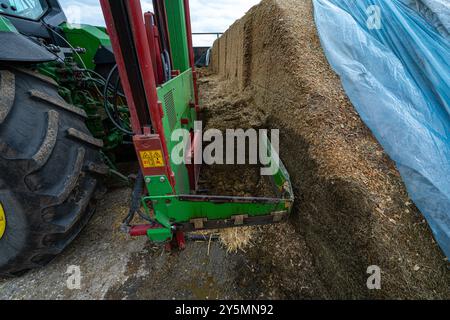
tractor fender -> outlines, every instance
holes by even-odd
[[[0,62],[20,62],[39,63],[52,61],[56,59],[57,57],[46,49],[46,48],[31,40],[22,34],[14,32],[0,32]]]

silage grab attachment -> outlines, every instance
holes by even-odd
[[[280,222],[287,218],[291,210],[294,198],[288,173],[268,140],[263,141],[264,147],[269,151],[272,161],[278,164],[272,178],[278,196],[273,198],[196,195],[200,169],[200,165],[181,163],[176,163],[170,156],[177,142],[172,141],[171,136],[175,130],[183,129],[193,131],[200,112],[197,87],[197,74],[194,64],[190,20],[189,4],[188,0],[154,1],[155,14],[146,14],[145,25],[139,1],[101,0],[102,7],[119,71],[122,84],[129,106],[134,136],[133,140],[148,194],[142,197],[142,204],[150,223],[138,226],[131,226],[130,231],[131,235],[147,235],[153,242],[164,242],[183,232],[189,231]],[[194,154],[202,146],[196,143],[194,134],[190,146],[189,153]],[[169,67],[170,79],[161,76],[166,73]]]

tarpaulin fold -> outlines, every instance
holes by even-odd
[[[450,44],[447,38],[420,12],[407,3],[414,0],[313,0],[315,21],[324,51],[332,67],[340,77],[346,92],[362,119],[370,129],[389,155],[396,163],[411,198],[424,215],[445,255],[450,258]],[[439,16],[446,17],[450,12],[439,12]],[[442,0],[425,0],[429,3]]]

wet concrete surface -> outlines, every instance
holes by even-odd
[[[119,283],[111,288],[105,297],[107,299],[184,299],[237,299],[241,298],[237,293],[237,288],[235,282],[235,270],[239,259],[237,255],[229,256],[218,243],[212,243],[208,254],[208,243],[190,243],[185,251],[168,254],[160,248],[148,246],[143,252],[133,254],[127,266],[129,277],[123,284]],[[144,273],[137,271],[145,269]]]
[[[167,253],[163,247],[151,244],[145,237],[133,239],[119,231],[120,222],[127,213],[130,194],[130,190],[125,188],[112,191],[100,202],[95,216],[76,240],[59,256],[46,267],[38,270],[33,270],[18,278],[0,280],[0,299],[171,299],[240,299],[236,285],[237,270],[243,259],[240,254],[228,255],[219,243],[212,241],[208,252],[208,242],[189,242],[186,250],[181,252]],[[68,289],[67,282],[74,278],[67,272],[71,266],[79,267],[81,274],[80,289]]]

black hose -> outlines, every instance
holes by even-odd
[[[172,76],[172,68],[170,60],[170,56],[168,52],[169,51],[164,50],[161,55],[163,65],[163,69],[165,80],[165,82],[167,82],[171,80]]]
[[[111,70],[106,81],[104,88],[104,108],[106,112],[108,117],[111,121],[115,127],[125,134],[130,135],[135,134],[131,131],[127,129],[122,127],[114,118],[109,107],[109,97],[108,93],[109,85],[114,74],[118,67],[117,63]]]
[[[55,35],[57,36],[70,47],[73,53],[79,58],[80,62],[83,66],[83,68],[87,69],[85,64],[78,52],[75,49],[70,43],[70,42],[66,40],[64,36],[61,35],[57,32],[49,25],[42,20],[43,21],[41,21],[44,26]],[[55,39],[54,37],[53,39]]]
[[[119,87],[120,83],[120,77],[117,77],[115,86],[113,94],[113,107],[116,117],[120,116],[119,115],[117,104],[117,100]]]
[[[138,210],[137,212],[140,217],[144,220],[152,224],[156,223],[152,220],[152,219],[147,216],[143,214],[141,210]]]
[[[106,86],[106,81],[107,81],[103,76],[96,72],[92,70],[86,69],[80,69],[79,71],[87,73],[90,73],[96,76],[99,79],[95,79],[89,76],[88,80],[90,80],[98,83],[102,85],[102,87]],[[119,97],[125,98],[125,95],[121,92],[119,92],[118,88],[120,84],[120,77],[117,77],[116,84],[113,88],[113,86],[108,84],[109,90],[113,92],[114,93],[114,97],[121,96]]]
[[[141,171],[139,171],[135,184],[133,189],[131,202],[129,211],[127,217],[123,220],[123,224],[130,225],[130,224],[134,217],[138,211],[141,216],[140,209],[140,204],[142,193],[143,193],[144,183],[143,175]]]
[[[190,234],[186,235],[186,240],[189,241],[216,241],[220,239],[221,238],[217,235],[209,235],[193,234]]]
[[[93,70],[87,69],[80,69],[80,71],[88,73],[91,73],[96,76],[102,80],[103,80],[104,83],[106,83],[106,79],[101,75]]]
[[[101,80],[90,77],[86,79],[88,80],[86,81],[89,81],[97,83],[98,85],[105,86],[105,82],[101,81]]]

